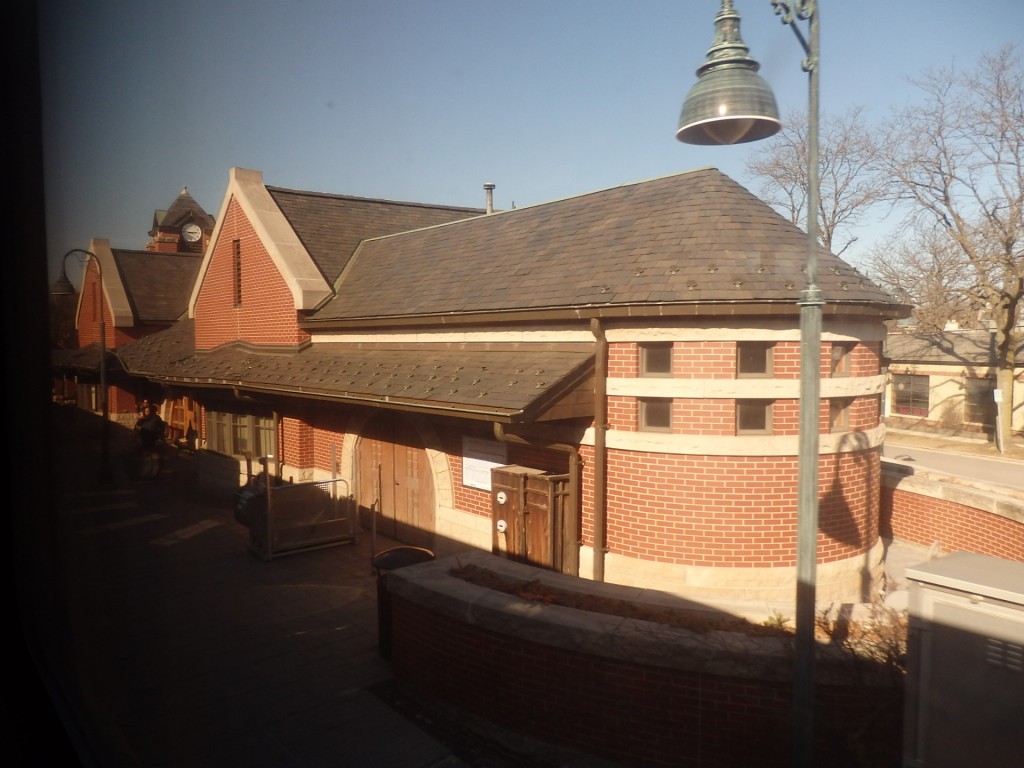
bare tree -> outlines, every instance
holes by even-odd
[[[877,145],[872,132],[864,120],[864,108],[855,106],[841,117],[822,119],[819,140],[819,209],[817,213],[821,243],[828,249],[840,257],[857,239],[856,228],[874,205],[884,198],[885,185],[872,169],[877,166]],[[792,113],[784,122],[784,127],[761,151],[748,156],[745,171],[758,182],[757,194],[796,225],[806,225],[808,120],[804,113]]]
[[[952,322],[958,327],[972,329],[977,327],[981,305],[974,291],[971,272],[959,249],[944,232],[933,227],[927,230],[921,228],[892,235],[869,252],[866,261],[866,269],[872,280],[902,303],[911,305],[918,330],[928,333],[944,331]]]
[[[1005,46],[995,53],[982,56],[975,71],[935,70],[912,82],[923,92],[924,101],[897,111],[887,127],[877,169],[890,181],[890,199],[906,208],[910,223],[938,225],[960,253],[969,269],[975,298],[984,304],[995,334],[995,347],[998,359],[997,384],[1005,403],[1012,404],[1013,370],[1024,290],[1024,70],[1013,46]],[[999,434],[1009,435],[1011,411],[1004,408]]]

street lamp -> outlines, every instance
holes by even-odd
[[[818,247],[817,222],[818,194],[819,36],[817,3],[813,0],[770,0],[776,15],[793,30],[806,54],[801,66],[809,74],[808,147],[806,229],[807,233],[806,284],[799,299],[801,352],[800,379],[796,623],[794,690],[794,765],[813,766],[816,573],[818,516],[820,349],[823,298],[816,282]],[[740,38],[738,13],[733,9],[731,0],[724,0],[715,21],[715,38],[704,63],[697,69],[698,80],[684,102],[676,138],[691,144],[735,144],[759,140],[774,135],[781,126],[773,94],[757,72],[759,67]],[[796,20],[808,21],[808,38],[801,33]]]
[[[109,417],[108,398],[106,378],[106,357],[105,324],[103,308],[103,297],[104,287],[101,264],[98,256],[90,251],[76,248],[65,253],[62,262],[62,276],[66,279],[66,263],[69,256],[76,255],[84,265],[86,271],[82,274],[87,274],[90,259],[95,263],[98,275],[99,285],[99,345],[100,351],[99,374],[99,394],[102,417],[101,428],[101,440],[100,481],[104,483],[111,479],[111,474],[109,460]]]

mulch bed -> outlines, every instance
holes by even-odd
[[[529,580],[513,579],[473,564],[456,566],[449,571],[451,576],[479,586],[514,595],[525,600],[561,606],[591,612],[659,623],[700,633],[715,631],[737,632],[752,636],[769,637],[794,637],[794,631],[782,625],[756,624],[742,618],[726,616],[703,611],[650,606],[619,599],[560,590],[544,584],[538,579]]]

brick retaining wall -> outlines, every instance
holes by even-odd
[[[937,545],[937,549],[945,552],[964,551],[1024,562],[1024,499],[940,477],[931,476],[892,464],[883,464],[879,533],[884,537],[897,539],[929,547]]]
[[[449,576],[449,569],[472,562],[496,571],[625,600],[686,603],[683,599],[647,590],[591,582],[535,569],[479,551],[400,570],[388,575],[392,631],[391,659],[397,683],[501,730],[634,766],[788,766],[791,761],[792,654],[787,641],[722,634],[700,636],[687,630],[526,601]],[[1024,500],[887,464],[882,471],[880,535],[952,551],[969,551],[1024,562]],[[832,766],[900,766],[903,685],[891,671],[862,662],[854,666],[824,645],[815,671],[818,682],[815,715],[817,763]]]
[[[395,571],[388,575],[392,623],[391,660],[397,682],[509,731],[633,766],[783,766],[791,764],[792,655],[789,640],[722,633],[700,634],[681,628],[526,601],[448,576],[454,566],[469,563],[537,579],[538,570],[483,553],[471,553]],[[847,658],[823,646],[819,660],[816,716],[819,765],[846,765],[857,750],[873,752],[873,765],[898,765],[902,693],[883,669],[853,668]],[[583,586],[609,597],[678,605],[686,602],[644,590],[587,582],[543,571],[543,583]]]

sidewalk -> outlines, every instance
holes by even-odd
[[[1004,450],[1000,451],[995,444],[987,439],[952,436],[909,430],[886,428],[886,443],[920,447],[935,450],[994,458],[1024,460],[1024,437],[1014,436],[1008,440]]]
[[[369,534],[354,543],[262,562],[247,551],[247,531],[234,521],[230,498],[199,483],[186,454],[170,455],[159,478],[132,481],[122,461],[124,442],[111,440],[114,482],[99,485],[98,423],[78,412],[73,423],[58,425],[63,434],[55,464],[62,468],[57,496],[56,558],[63,609],[40,631],[54,633],[44,643],[67,654],[51,667],[60,710],[73,725],[71,740],[82,745],[82,764],[118,768],[342,766],[388,768],[528,765],[445,724],[431,721],[393,690],[391,666],[378,655],[376,585]],[[378,537],[379,550],[395,543]]]

